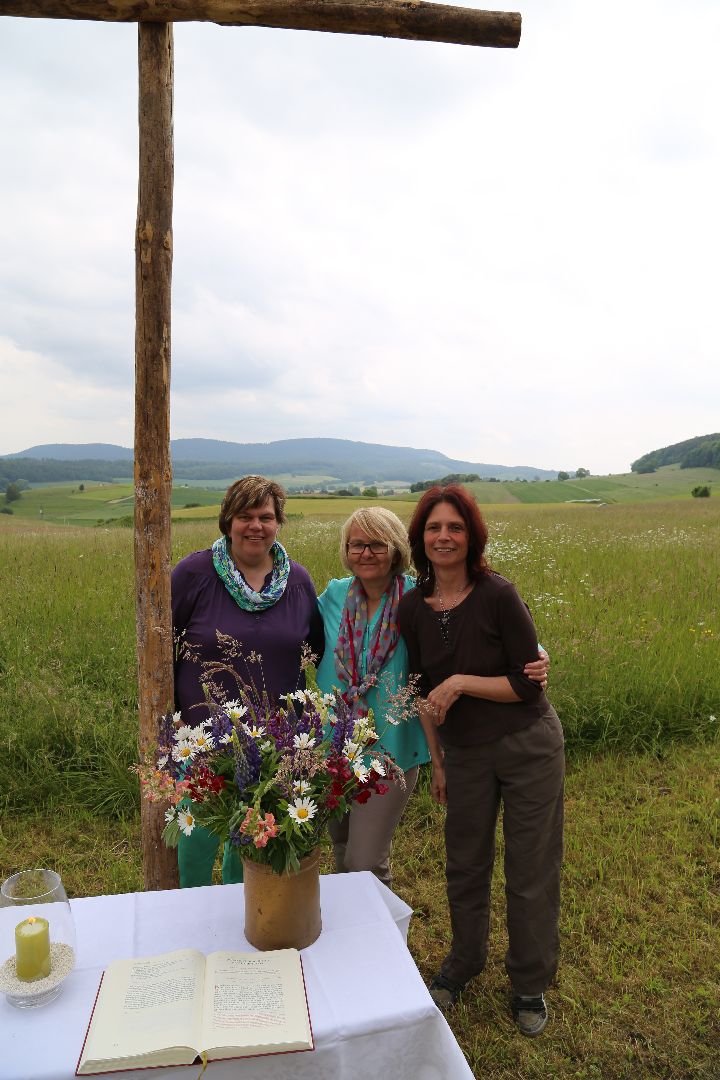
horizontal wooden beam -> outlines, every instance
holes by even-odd
[[[517,48],[521,31],[521,17],[518,13],[488,11],[410,0],[0,0],[0,15],[114,22],[212,22],[223,25],[268,27],[380,36],[502,48]]]

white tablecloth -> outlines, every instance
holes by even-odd
[[[405,944],[411,909],[368,873],[321,876],[322,934],[302,955],[315,1047],[315,1051],[211,1063],[204,1076],[208,1080],[366,1080],[376,1075],[392,1075],[394,1080],[472,1080],[472,1073],[442,1014],[434,1006]],[[69,1080],[73,1077],[102,972],[110,961],[194,946],[207,954],[217,949],[252,950],[244,938],[243,886],[237,884],[203,888],[78,899],[71,902],[77,928],[77,964],[56,1001],[37,1009],[17,1010],[0,997],[0,1080]],[[114,1074],[126,1080],[194,1080],[198,1067],[137,1070]]]

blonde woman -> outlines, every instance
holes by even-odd
[[[400,599],[415,583],[409,574],[410,550],[405,526],[395,514],[381,506],[357,509],[341,528],[340,557],[351,576],[331,580],[318,600],[325,628],[326,650],[317,672],[318,685],[324,693],[339,687],[348,702],[365,711],[372,708],[382,747],[392,756],[405,775],[405,785],[390,783],[390,791],[363,804],[355,803],[344,819],[330,823],[337,872],[371,870],[384,884],[391,885],[390,856],[393,833],[416,784],[419,766],[431,759],[419,719],[415,718],[395,726],[387,721],[391,696],[408,685],[408,655],[397,627],[397,612]]]

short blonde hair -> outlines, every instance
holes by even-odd
[[[232,483],[224,496],[219,515],[219,526],[223,535],[229,537],[232,519],[240,513],[250,509],[255,509],[263,505],[268,499],[272,499],[276,518],[279,524],[285,524],[284,506],[286,499],[286,493],[280,485],[264,476],[248,475]]]
[[[406,573],[410,567],[410,547],[406,528],[398,516],[390,510],[379,507],[358,508],[347,520],[342,527],[340,538],[340,558],[346,569],[351,570],[347,554],[347,544],[350,531],[355,526],[362,530],[372,540],[387,543],[393,551],[392,571],[395,575]]]

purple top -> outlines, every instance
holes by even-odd
[[[203,661],[228,660],[244,683],[252,683],[260,694],[264,689],[273,700],[306,685],[300,667],[301,644],[306,641],[319,660],[324,648],[324,634],[314,586],[306,569],[292,560],[286,588],[281,598],[271,607],[255,613],[241,609],[227,590],[214,568],[210,549],[191,553],[177,564],[171,575],[172,612],[175,637],[180,639],[180,648],[176,647],[175,676],[175,704],[182,711],[184,723],[196,725],[209,716],[202,687]],[[223,656],[217,641],[216,630],[242,643],[242,656],[230,659]],[[239,697],[237,684],[230,672],[213,676],[213,681],[229,700]],[[249,659],[251,653],[260,655],[262,661]]]

